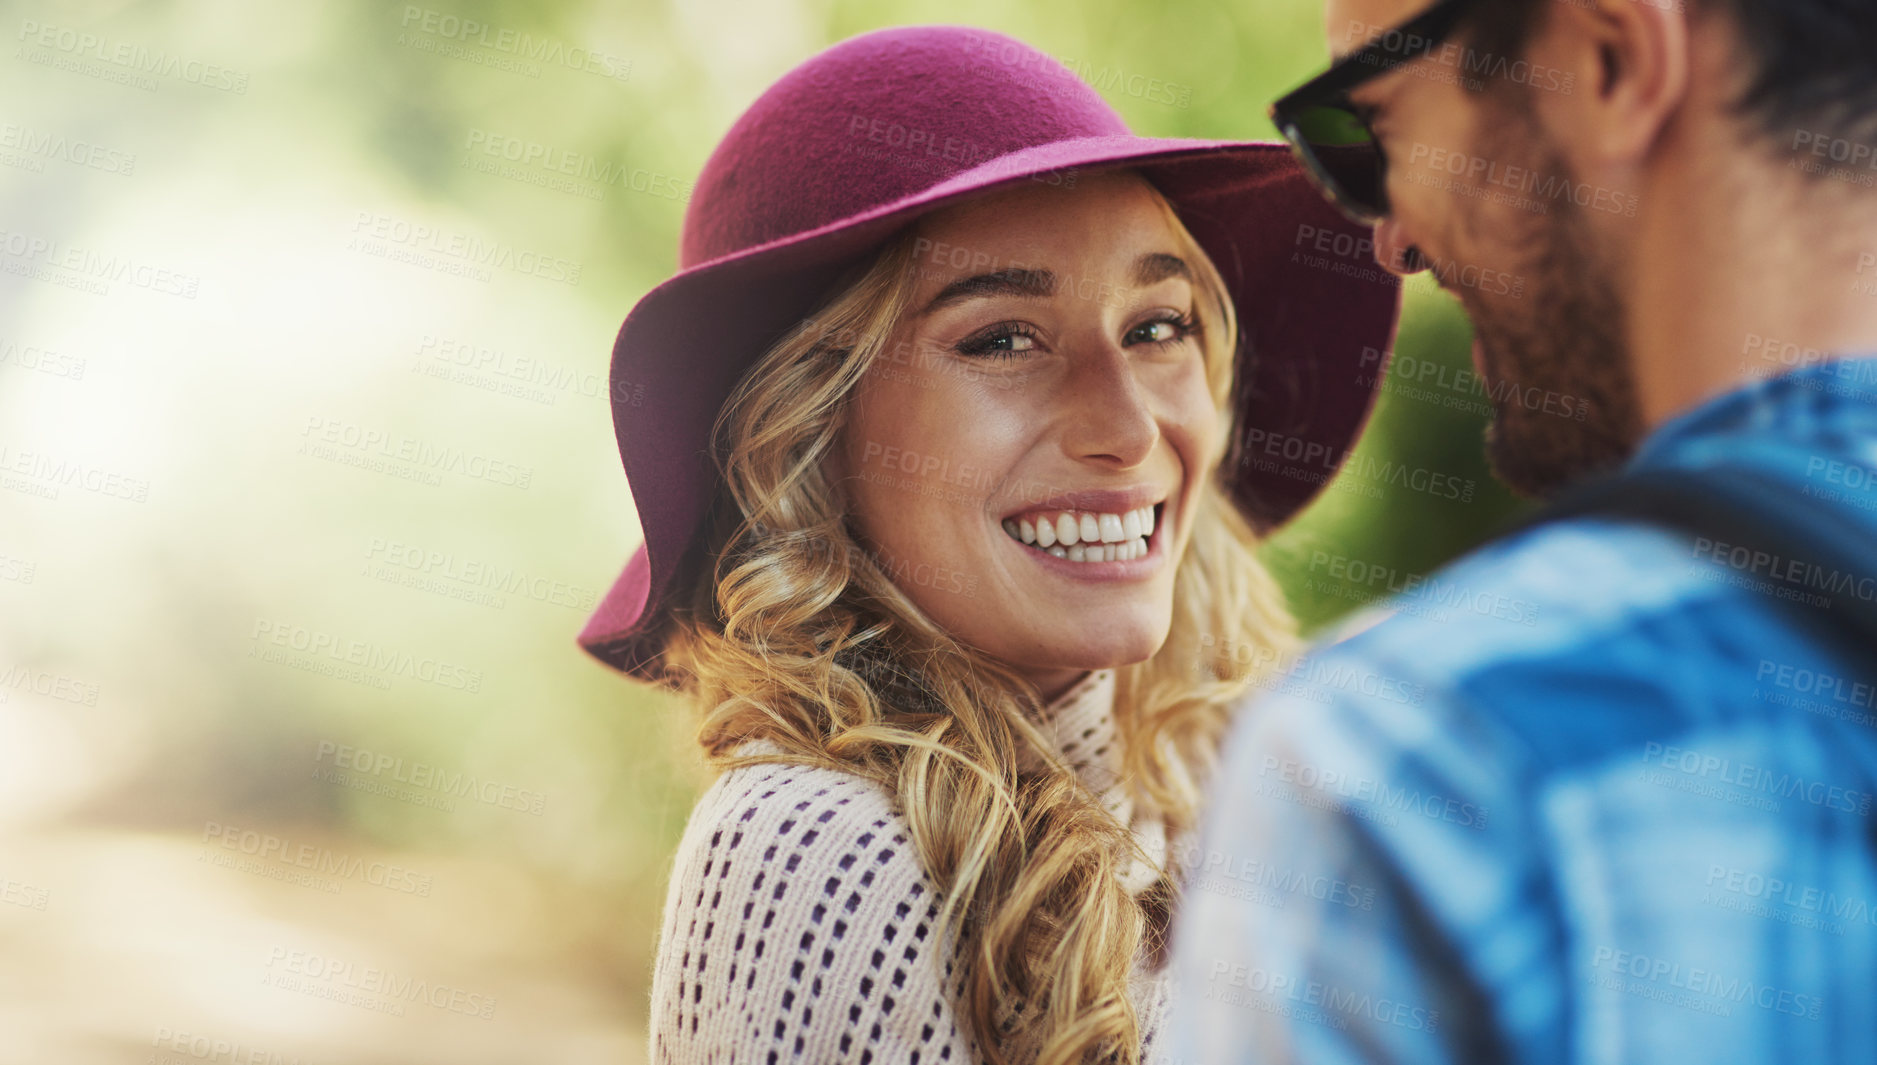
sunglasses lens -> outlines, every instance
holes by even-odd
[[[1379,147],[1365,123],[1350,109],[1332,105],[1317,105],[1299,111],[1294,118],[1295,128],[1323,180],[1327,182],[1333,195],[1347,204],[1377,216],[1386,214],[1383,179],[1384,161]]]

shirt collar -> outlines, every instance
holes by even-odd
[[[1663,422],[1644,440],[1629,464],[1634,469],[1699,462],[1706,447],[1743,434],[1776,434],[1805,438],[1822,430],[1837,431],[1861,426],[1865,435],[1877,429],[1877,356],[1858,356],[1820,363],[1753,382],[1712,398]]]

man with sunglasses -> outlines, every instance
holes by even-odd
[[[1402,276],[1425,271],[1462,303],[1476,330],[1472,358],[1493,411],[1487,446],[1496,473],[1522,495],[1549,500],[1595,481],[1699,474],[1771,493],[1792,525],[1829,531],[1863,561],[1838,568],[1606,515],[1554,521],[1515,532],[1430,578],[1446,609],[1377,610],[1262,687],[1275,692],[1246,706],[1211,785],[1210,810],[1176,923],[1171,1057],[1184,1062],[1872,1062],[1877,1050],[1877,646],[1846,636],[1877,600],[1877,10],[1872,0],[1328,0],[1333,68],[1276,103],[1272,116],[1327,195],[1352,217],[1375,225],[1376,259]],[[1478,604],[1525,603],[1512,616]]]

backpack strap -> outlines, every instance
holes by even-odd
[[[1503,530],[1495,540],[1557,521],[1587,517],[1635,521],[1674,529],[1692,539],[1690,560],[1715,563],[1813,627],[1844,640],[1858,661],[1877,661],[1877,540],[1826,504],[1754,470],[1733,467],[1692,470],[1649,470],[1608,475],[1567,491],[1554,502]]]

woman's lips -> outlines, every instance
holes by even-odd
[[[1152,533],[1156,521],[1155,504],[1120,512],[1109,512],[1041,510],[1004,519],[1003,528],[1011,538],[1044,551],[1060,546],[1066,549],[1082,546],[1105,551],[1109,544],[1129,552],[1136,550],[1145,553],[1145,538]]]
[[[1161,553],[1157,547],[1163,538],[1154,534],[1162,528],[1165,503],[1117,514],[1096,514],[1088,512],[1042,512],[1004,520],[1004,532],[1040,561],[1085,572],[1087,576],[1132,576],[1156,567]]]

